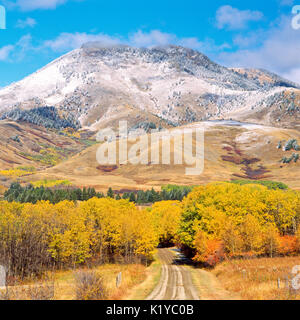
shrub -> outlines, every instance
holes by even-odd
[[[296,139],[289,139],[291,140],[287,141],[284,147],[284,151],[288,151],[292,150],[299,151],[300,149],[300,145],[299,147],[298,143]]]
[[[103,281],[103,277],[94,271],[85,271],[81,270],[83,271],[78,271],[75,275],[76,296],[76,300],[104,300],[108,298],[108,293]]]

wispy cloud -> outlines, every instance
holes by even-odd
[[[238,34],[233,37],[233,44],[238,47],[240,48],[244,48],[257,47],[262,44],[268,35],[268,34],[267,30],[262,29],[258,29],[258,30],[251,31],[246,33],[245,32],[241,33]]]
[[[259,47],[244,49],[246,48],[241,48],[235,52],[220,53],[218,61],[228,66],[250,67],[259,68],[264,68],[280,74],[289,79],[300,83],[300,35],[299,31],[292,29],[291,24],[291,17],[283,16],[278,26],[270,29],[267,33],[265,39]]]
[[[19,9],[23,11],[41,10],[54,9],[61,5],[65,4],[69,1],[75,1],[73,0],[13,0],[15,1],[9,0],[3,0],[4,4],[10,9]],[[83,0],[75,0],[78,1],[85,1]]]
[[[219,46],[215,44],[215,42],[209,39],[205,39],[202,41],[195,37],[186,37],[181,38],[176,36],[175,34],[167,33],[157,30],[146,32],[139,30],[138,31],[130,34],[125,38],[107,35],[102,33],[98,34],[78,33],[62,33],[54,39],[44,41],[42,47],[50,49],[56,52],[62,52],[74,49],[79,48],[84,44],[90,42],[97,42],[98,47],[99,46],[130,45],[136,47],[143,47],[150,48],[160,46],[173,45],[177,45],[186,47],[207,52],[219,49],[223,49],[229,46],[228,44],[222,44]]]
[[[229,5],[226,5],[219,8],[216,13],[216,26],[220,29],[226,28],[232,30],[242,29],[246,28],[251,21],[258,21],[262,19],[263,17],[263,13],[259,11],[244,10],[240,10]]]
[[[294,0],[278,0],[280,5],[283,6],[292,6],[294,4]]]
[[[0,61],[10,62],[14,62],[23,60],[24,58],[30,51],[34,51],[38,50],[37,48],[32,45],[32,38],[30,34],[29,34],[22,36],[15,44],[9,44],[0,48]]]
[[[79,48],[84,44],[90,42],[99,42],[103,44],[103,46],[109,46],[119,44],[121,43],[121,40],[102,33],[98,34],[76,33],[61,33],[57,38],[50,40],[46,40],[42,45],[43,48],[48,48],[56,52],[61,52],[74,49]]]
[[[199,41],[199,39],[195,37],[185,38],[180,38],[175,35],[176,34],[166,33],[159,30],[153,30],[149,32],[144,32],[140,30],[129,36],[128,43],[133,46],[140,47],[148,47],[163,46],[171,44],[175,45],[179,45],[189,47],[195,49],[199,49],[203,48],[204,44],[203,42]]]
[[[8,46],[4,46],[0,48],[0,61],[6,61],[9,57],[9,56],[14,49],[14,46],[12,45],[6,45]]]
[[[16,28],[23,29],[27,27],[33,28],[37,23],[35,19],[29,17],[24,20],[20,19],[19,19],[16,24]]]

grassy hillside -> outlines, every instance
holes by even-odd
[[[32,175],[49,167],[54,166],[80,152],[93,142],[85,132],[76,135],[66,131],[61,131],[53,129],[48,129],[24,122],[16,122],[5,120],[0,122],[0,133],[1,137],[0,146],[0,185],[3,187],[8,187],[12,181],[29,181]]]
[[[267,180],[280,181],[292,188],[300,189],[300,183],[298,177],[300,173],[300,162],[285,164],[280,162],[283,157],[289,157],[296,151],[292,150],[286,152],[277,148],[279,141],[287,141],[291,139],[300,139],[300,132],[296,130],[275,128],[259,126],[232,126],[209,123],[204,123],[205,129],[205,163],[204,172],[199,176],[185,176],[186,165],[134,165],[130,164],[111,166],[102,166],[97,163],[96,155],[99,145],[92,146],[52,168],[46,169],[24,180],[32,181],[46,179],[58,180],[65,179],[80,187],[87,186],[95,187],[98,191],[106,191],[109,185],[115,190],[128,189],[132,190],[141,189],[158,188],[162,185],[170,184],[189,185],[199,185],[214,181],[249,180]],[[171,141],[171,162],[174,156],[173,141]],[[150,153],[162,153],[157,148],[153,148]],[[128,143],[130,148],[133,143]]]

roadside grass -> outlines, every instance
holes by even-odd
[[[201,300],[242,300],[238,293],[230,292],[224,288],[214,274],[206,270],[194,267],[194,266],[189,265],[184,267],[189,269],[192,278],[192,282],[195,288],[197,289],[199,298]]]
[[[231,260],[225,261],[216,267],[212,272],[217,278],[225,289],[229,291],[240,295],[243,300],[300,300],[300,290],[296,291],[292,290],[291,279],[296,276],[291,274],[293,266],[300,265],[300,257],[277,257],[275,258],[260,258],[244,260]],[[287,276],[289,279],[289,289],[287,289]],[[278,279],[280,279],[280,288],[278,288]]]
[[[155,288],[157,285],[160,279],[161,275],[161,263],[156,252],[154,255],[154,260],[149,267],[146,268],[146,277],[144,281],[140,284],[132,289],[129,293],[129,294],[125,296],[124,300],[145,300]]]
[[[93,268],[86,268],[70,270],[66,271],[48,272],[44,278],[52,280],[43,280],[32,282],[27,282],[14,287],[8,287],[8,289],[11,293],[11,300],[31,300],[32,292],[41,291],[41,289],[49,288],[53,286],[53,296],[51,300],[76,300],[76,282],[75,277],[77,272],[82,271],[94,271],[103,277],[105,287],[108,293],[108,297],[107,300],[122,300],[127,295],[133,287],[138,285],[146,279],[146,267],[140,264],[130,264],[126,265],[112,264],[106,264]],[[122,282],[118,289],[116,285],[116,277],[122,271]],[[5,289],[1,291],[4,293]]]
[[[104,284],[107,289],[108,293],[108,300],[120,300],[128,293],[131,288],[140,283],[146,278],[146,267],[142,265],[138,264],[127,265],[107,264],[90,270],[94,270],[102,276],[104,280]],[[55,274],[55,300],[75,300],[75,274],[78,270],[73,271],[61,272]],[[116,277],[122,271],[122,280],[121,284],[119,288],[116,287]],[[81,269],[86,271],[88,269]]]

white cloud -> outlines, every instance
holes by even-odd
[[[63,52],[81,47],[83,44],[91,42],[97,42],[97,46],[101,46],[128,45],[136,47],[143,47],[150,48],[160,46],[173,45],[177,45],[194,49],[204,52],[210,52],[216,50],[222,50],[229,47],[228,43],[217,46],[212,40],[206,39],[202,41],[195,37],[179,38],[175,34],[167,33],[157,30],[153,30],[149,32],[144,32],[140,30],[138,32],[132,33],[126,38],[113,37],[102,33],[98,34],[78,33],[61,33],[57,38],[44,41],[41,47],[49,49],[56,52]]]
[[[244,67],[263,68],[277,73],[299,83],[300,83],[300,32],[291,28],[291,17],[282,17],[279,25],[269,30],[263,43],[258,47],[251,49],[241,49],[235,52],[231,52],[221,53],[218,58],[218,61],[229,66]]]
[[[104,34],[98,34],[76,33],[61,33],[58,37],[52,40],[48,40],[43,43],[42,47],[49,48],[54,51],[59,52],[76,49],[81,47],[84,43],[93,42],[98,42],[103,44],[103,46],[107,46],[116,45],[122,42],[117,38],[112,37]]]
[[[144,32],[140,30],[129,36],[129,44],[136,47],[145,47],[149,48],[159,46],[165,46],[170,44],[183,46],[195,49],[200,49],[204,47],[204,43],[199,41],[196,37],[184,38],[179,38],[174,34],[161,32],[160,30],[153,30],[149,32]]]
[[[32,43],[32,36],[29,34],[22,36],[16,44],[15,47],[15,49],[13,53],[13,60],[19,60],[17,61],[23,60],[26,56],[28,52],[37,50]]]
[[[294,4],[294,0],[279,0],[279,4],[282,6],[292,6]]]
[[[292,69],[290,71],[285,73],[283,71],[282,76],[285,77],[287,79],[291,80],[295,82],[300,83],[300,67]]]
[[[133,46],[140,47],[164,46],[173,42],[174,42],[176,37],[172,34],[166,33],[164,33],[158,30],[154,30],[147,33],[144,32],[140,30],[135,33],[131,34],[129,37],[129,41]]]
[[[26,11],[40,9],[54,9],[58,6],[67,2],[67,0],[17,0],[16,4],[22,10]]]
[[[12,9],[19,9],[23,11],[29,11],[36,10],[41,9],[39,10],[55,9],[55,8],[68,2],[73,0],[13,0],[15,1],[7,0],[3,0],[4,3],[7,8]],[[76,0],[79,1],[85,1],[83,0]]]
[[[216,24],[219,29],[227,28],[231,30],[242,29],[246,28],[249,22],[254,21],[258,21],[262,19],[263,17],[263,13],[259,11],[244,10],[240,10],[229,5],[226,5],[219,8],[216,13]]]
[[[0,48],[0,61],[11,62],[20,61],[24,59],[24,57],[29,53],[27,52],[38,50],[32,44],[32,38],[30,34],[28,34],[23,36],[14,44],[10,44]]]
[[[19,19],[16,24],[16,28],[23,29],[27,27],[29,27],[33,28],[37,23],[35,19],[29,17],[24,20],[20,19]]]
[[[12,45],[8,45],[6,46],[5,46],[1,48],[0,49],[0,61],[6,61],[9,57],[10,53],[14,50],[14,46]]]
[[[268,31],[260,29],[258,30],[253,31],[246,33],[242,33],[237,35],[233,37],[233,43],[234,45],[239,47],[240,48],[247,48],[261,45],[268,35]]]

